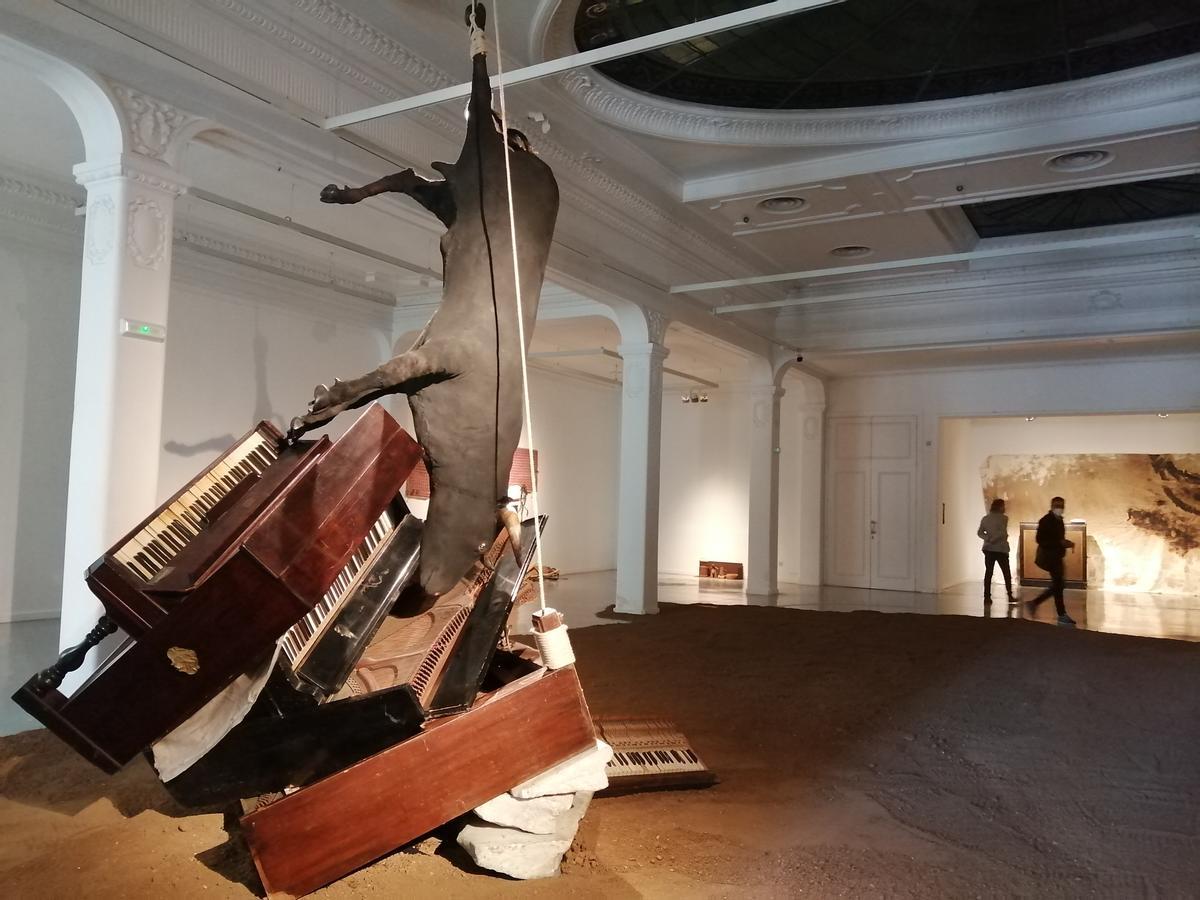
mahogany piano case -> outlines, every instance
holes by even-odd
[[[238,676],[262,661],[285,631],[311,623],[298,637],[297,650],[320,629],[318,610],[349,583],[346,572],[358,568],[383,521],[407,511],[395,506],[401,487],[420,456],[420,447],[378,404],[368,408],[340,439],[287,443],[273,425],[262,423],[128,534],[89,569],[87,580],[106,612],[86,640],[17,690],[14,700],[90,761],[112,773],[182,723]],[[86,652],[119,626],[128,637],[70,697],[57,690],[66,674],[80,665]]]

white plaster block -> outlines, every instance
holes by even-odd
[[[529,879],[550,877],[558,874],[562,858],[571,845],[580,822],[590,802],[591,793],[581,792],[574,795],[571,808],[559,815],[553,834],[533,834],[517,829],[480,822],[466,825],[458,836],[457,841],[479,866],[519,879]]]
[[[595,747],[563,762],[513,788],[510,792],[514,798],[526,799],[550,795],[583,791],[594,792],[602,790],[608,786],[605,769],[613,754],[612,747],[597,739]]]
[[[475,808],[475,814],[489,823],[512,828],[535,834],[552,834],[556,828],[557,818],[571,807],[574,799],[574,794],[550,795],[527,799],[520,799],[505,793]]]

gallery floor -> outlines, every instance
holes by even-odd
[[[553,587],[554,602],[568,607],[579,671],[593,715],[661,715],[674,720],[721,782],[708,790],[636,794],[594,800],[560,877],[517,883],[475,869],[454,843],[454,829],[441,829],[417,849],[394,853],[313,895],[314,900],[391,896],[599,900],[833,897],[879,898],[1020,897],[1074,898],[1193,897],[1200,880],[1200,781],[1200,660],[1192,643],[1068,629],[1024,620],[729,605],[738,595],[668,578],[663,599],[723,599],[725,604],[673,603],[621,627],[588,627],[611,619],[612,575],[568,578]],[[65,896],[251,900],[262,891],[235,819],[222,808],[186,809],[172,801],[143,759],[110,778],[92,767],[42,729],[0,737],[0,877],[9,896],[50,900]],[[857,596],[893,610],[964,608],[973,602],[974,590],[931,599]],[[853,594],[796,591],[783,600],[848,609]],[[1079,596],[1071,611],[1080,621],[1094,609]]]
[[[827,586],[780,585],[780,594],[773,598],[747,596],[740,583],[665,574],[660,579],[660,602],[678,604],[748,605],[835,611],[873,610],[881,612],[977,616],[1000,619],[1028,617],[1023,607],[1012,607],[998,600],[990,608],[982,605],[980,584],[962,584],[936,595]],[[1068,610],[1082,629],[1144,636],[1200,641],[1200,596],[1171,596],[1090,590],[1067,592]],[[37,723],[7,699],[26,678],[52,661],[57,652],[58,620],[41,620],[28,622],[0,624],[0,736],[35,727]],[[547,585],[547,603],[563,611],[571,628],[633,621],[634,617],[613,614],[615,571],[569,575]],[[1037,610],[1037,620],[1053,622],[1053,602],[1047,601]],[[517,630],[529,631],[530,607],[523,609]],[[1026,588],[1023,597],[1033,596],[1033,588]],[[994,596],[1000,598],[1002,588],[994,587]]]

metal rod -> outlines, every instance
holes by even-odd
[[[219,195],[197,188],[190,188],[187,194],[201,200],[292,231],[337,247],[428,277],[433,281],[440,283],[442,279],[441,273],[408,262],[400,258],[373,249],[369,247],[342,239],[330,234]]]
[[[698,37],[842,2],[844,0],[774,0],[764,4],[613,44],[609,46],[539,63],[504,73],[503,84],[508,86],[538,79],[576,68],[594,65],[689,40]],[[321,123],[323,128],[330,130],[455,99],[470,95],[470,82],[328,118]],[[501,76],[493,76],[490,80],[493,89],[501,83]]]
[[[937,285],[912,285],[851,292],[840,294],[826,294],[788,298],[776,301],[721,305],[713,308],[714,314],[725,315],[752,310],[773,309],[824,304],[867,299],[889,299],[915,295],[925,296],[981,288],[1006,289],[1065,281],[1078,282],[1096,278],[1110,279],[1138,274],[1152,275],[1167,272],[1185,272],[1200,268],[1200,262],[1168,267],[1159,262],[1150,262],[1113,271],[1102,269],[1098,271],[1050,273],[1036,278],[1027,277],[1016,280],[1002,280],[984,277],[960,280]]]
[[[1067,250],[1086,249],[1151,241],[1200,237],[1200,231],[1189,228],[1173,232],[1160,232],[1143,235],[1116,235],[1085,238],[1041,245],[990,248],[912,259],[905,259],[810,270],[701,283],[670,286],[669,293],[689,293],[745,286],[902,268],[910,268],[927,265],[1029,254],[1042,254]]]
[[[544,351],[532,352],[528,354],[528,358],[533,359],[574,358],[585,356],[603,356],[618,359],[623,359],[618,352],[603,347],[585,348],[574,350]],[[719,384],[682,371],[663,366],[663,373],[674,375],[712,389],[720,388]]]

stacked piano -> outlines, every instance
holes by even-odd
[[[245,817],[246,836],[267,891],[300,896],[344,875],[594,744],[595,733],[573,668],[547,672],[530,655],[499,649],[542,525],[525,521],[519,560],[503,531],[454,590],[428,601],[416,585],[422,523],[408,512],[401,490],[421,450],[382,407],[369,407],[340,439],[289,442],[270,423],[261,423],[108,551],[88,570],[87,581],[106,613],[86,639],[16,692],[13,699],[89,760],[110,773],[205,715],[223,692],[239,690],[246,672],[270,671],[244,719],[230,724],[191,766],[165,783],[187,805],[232,802],[264,794],[286,795]],[[58,688],[89,650],[119,628],[125,639],[69,697]]]

